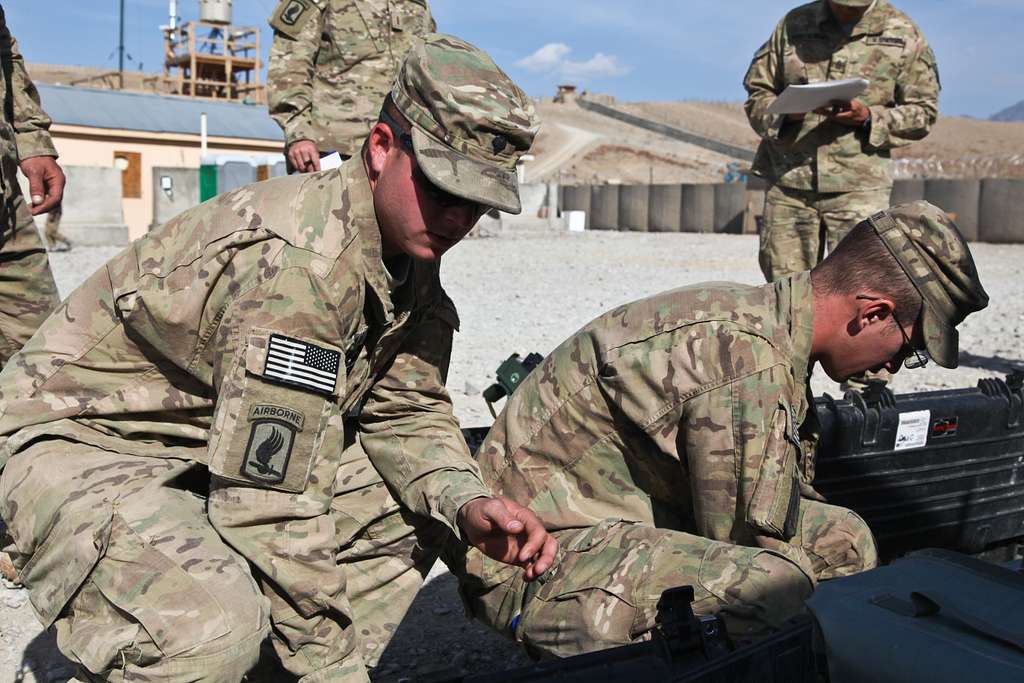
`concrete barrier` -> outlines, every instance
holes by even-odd
[[[908,179],[906,180],[896,180],[893,185],[893,189],[890,198],[890,206],[925,199],[925,181],[922,179]]]
[[[756,234],[759,232],[758,223],[758,218],[763,217],[766,195],[766,190],[762,189],[751,189],[749,183],[746,189],[746,211],[743,218],[743,234]]]
[[[680,232],[682,201],[682,186],[678,184],[670,185],[659,184],[661,185],[651,185],[649,191],[649,230],[653,232]]]
[[[741,234],[743,230],[743,217],[747,207],[746,185],[741,183],[719,183],[714,186],[714,213],[713,232],[720,233]]]
[[[620,186],[615,184],[592,186],[591,211],[588,229],[597,230],[617,230],[619,226],[619,202]]]
[[[645,232],[649,230],[650,186],[646,185],[624,185],[620,187],[619,200],[619,217],[618,221],[619,229],[625,231],[638,231]]]
[[[163,167],[153,167],[153,223],[150,227],[151,230],[199,203],[199,171],[195,168]]]
[[[1024,180],[1014,179],[983,179],[981,183],[979,221],[979,239],[984,242],[1005,243],[1024,243],[1024,188]]]
[[[977,179],[928,179],[925,183],[925,199],[947,212],[956,223],[965,239],[972,241],[978,241],[978,220],[980,205],[980,193],[981,181]]]
[[[571,186],[567,186],[563,185],[561,189],[561,196],[560,203],[561,211],[580,211],[586,213],[586,227],[589,228],[591,209],[591,186],[587,185]]]
[[[62,166],[66,179],[62,208],[63,212],[60,224],[60,231],[74,246],[120,246],[129,244],[128,228],[124,221],[122,205],[122,171],[112,167],[72,166]],[[23,175],[19,174],[19,181],[24,195],[28,195],[28,184]],[[46,220],[46,215],[36,216],[36,226],[42,229]]]
[[[244,186],[252,183],[256,181],[256,167],[252,163],[241,161],[227,161],[218,166],[217,175],[217,194],[221,194]]]
[[[681,207],[680,230],[684,232],[712,232],[715,224],[715,185],[709,184],[688,184],[681,187]]]

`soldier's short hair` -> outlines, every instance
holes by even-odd
[[[822,293],[831,295],[854,294],[869,291],[889,299],[895,304],[894,317],[906,326],[917,320],[922,307],[922,297],[899,264],[868,221],[863,221],[856,225],[826,258],[812,270],[812,281],[814,288]]]

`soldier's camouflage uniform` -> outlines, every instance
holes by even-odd
[[[813,316],[809,274],[805,273],[758,288],[727,284],[704,284],[670,291],[617,308],[596,319],[557,348],[517,389],[482,445],[478,459],[485,479],[496,493],[530,506],[560,541],[559,561],[534,587],[474,550],[445,553],[472,613],[540,655],[564,656],[625,644],[652,630],[660,593],[671,587],[693,585],[696,613],[722,613],[734,635],[757,636],[797,613],[816,582],[873,567],[878,559],[871,531],[855,513],[820,502],[812,487],[817,426],[806,389]]]
[[[759,258],[763,274],[770,281],[811,268],[818,262],[826,245],[829,251],[855,224],[889,205],[892,183],[890,168],[890,151],[925,137],[938,116],[939,80],[935,56],[916,24],[885,0],[877,0],[847,33],[832,15],[825,0],[817,0],[788,12],[769,39],[755,54],[743,83],[748,93],[745,109],[752,127],[762,138],[752,170],[769,181]],[[866,91],[856,98],[871,108],[870,126],[856,129],[810,112],[801,123],[768,114],[767,109],[788,85],[861,77],[871,81]]]
[[[58,157],[48,132],[51,121],[40,106],[38,94],[26,71],[17,43],[9,31],[2,6],[0,6],[0,95],[3,99],[3,113],[0,119],[0,260],[0,367],[29,339],[60,301],[45,250],[17,181],[18,166],[21,160],[42,156]]]
[[[381,105],[406,54],[416,38],[433,31],[435,26],[426,0],[282,0],[269,21],[275,32],[268,65],[267,86],[270,114],[284,131],[287,146],[301,140],[313,141],[321,153],[336,151],[348,157],[355,154],[375,121]]]
[[[445,538],[457,533],[457,512],[469,500],[490,495],[459,431],[444,384],[457,314],[439,282],[439,265],[402,256],[383,262],[381,236],[365,166],[357,162],[336,170],[267,181],[229,192],[186,212],[129,246],[71,295],[0,375],[0,514],[10,527],[13,556],[41,622],[56,625],[60,650],[94,675],[114,680],[237,680],[254,665],[268,631],[285,668],[307,681],[364,681],[400,621]],[[417,156],[431,152],[450,178],[471,187],[486,183],[488,197],[504,208],[515,195],[515,164],[537,131],[525,97],[483,53],[452,37],[435,36],[407,62],[392,94],[415,103],[412,134]],[[489,152],[486,160],[446,147],[434,134]],[[507,148],[499,155],[481,141],[495,137]]]

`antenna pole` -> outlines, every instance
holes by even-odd
[[[122,87],[123,89],[124,56],[124,22],[125,0],[120,0],[119,42],[118,48],[119,58],[119,73]]]

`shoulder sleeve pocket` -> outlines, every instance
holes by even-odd
[[[761,457],[747,510],[747,523],[755,529],[770,536],[788,540],[795,534],[799,508],[799,488],[796,469],[797,436],[794,431],[791,409],[785,405],[780,405],[773,414]]]
[[[326,442],[340,441],[342,435],[336,397],[342,393],[345,373],[340,349],[265,329],[254,329],[240,348],[235,362],[220,389],[210,441],[209,466],[211,473],[225,479],[260,487],[299,493],[305,490],[319,452]]]

